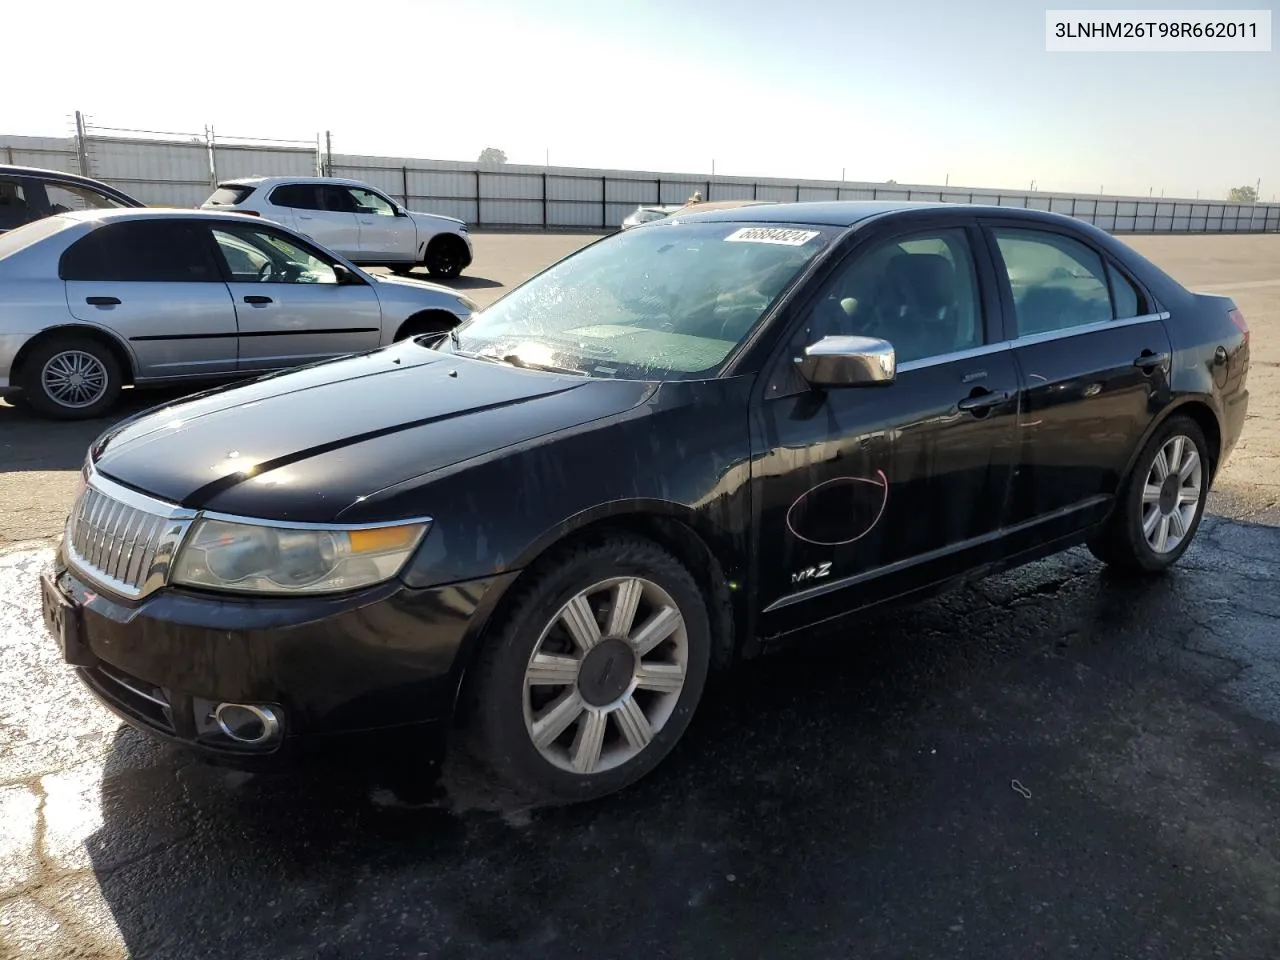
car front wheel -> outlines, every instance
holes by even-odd
[[[1203,430],[1188,417],[1175,416],[1159,428],[1143,450],[1106,528],[1087,544],[1095,557],[1112,566],[1138,573],[1158,573],[1172,566],[1188,548],[1201,522],[1210,480],[1210,457]]]
[[[704,687],[710,660],[710,628],[705,602],[693,577],[676,559],[652,542],[619,534],[594,545],[580,545],[558,555],[520,593],[483,650],[471,687],[471,740],[478,757],[506,785],[534,803],[560,803],[587,800],[612,793],[642,778],[665,758],[689,724]]]
[[[437,237],[430,242],[425,254],[424,261],[430,275],[439,278],[450,279],[458,277],[463,270],[467,256],[465,243],[459,237],[445,234]]]

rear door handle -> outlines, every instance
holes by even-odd
[[[1154,353],[1148,350],[1144,350],[1142,354],[1133,361],[1133,366],[1143,370],[1144,373],[1149,374],[1158,366],[1164,366],[1171,356],[1167,353]]]
[[[260,295],[248,295],[243,298],[245,303],[257,306],[269,304],[273,302],[271,297]]]
[[[973,390],[968,397],[959,401],[957,405],[959,410],[969,412],[977,416],[985,416],[990,409],[1008,401],[1012,395],[1010,391],[991,391],[980,387]]]
[[[98,306],[106,306],[121,305],[121,300],[113,296],[90,296],[85,298],[87,304]]]

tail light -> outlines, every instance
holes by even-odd
[[[1249,342],[1249,328],[1241,311],[1237,308],[1232,308],[1228,315],[1233,324],[1238,328],[1243,335],[1245,344]]]

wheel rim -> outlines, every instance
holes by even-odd
[[[523,689],[524,721],[532,743],[543,758],[562,770],[582,775],[604,772],[630,761],[644,751],[672,716],[684,686],[688,662],[688,639],[685,621],[672,597],[658,585],[641,577],[606,579],[579,592],[562,607],[541,634],[525,670]]]
[[[446,244],[439,247],[432,255],[433,266],[439,273],[452,273],[459,259],[460,259],[452,244]]]
[[[1169,554],[1185,541],[1195,520],[1202,492],[1203,467],[1196,445],[1189,437],[1180,434],[1171,438],[1161,447],[1149,469],[1142,492],[1142,532],[1150,548],[1157,554]]]
[[[56,354],[47,361],[41,372],[41,382],[43,390],[50,399],[61,406],[73,409],[85,408],[99,401],[106,393],[109,379],[106,367],[100,359],[92,354],[81,350],[66,350]]]

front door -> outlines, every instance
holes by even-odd
[[[1013,533],[1012,550],[1075,533],[1105,517],[1129,461],[1161,404],[1168,401],[1171,342],[1146,293],[1106,256],[1073,232],[993,221],[989,231],[1013,327],[1009,332],[1023,380],[1024,398],[1020,424],[1021,462],[1012,485],[1008,522]]]
[[[954,575],[994,553],[1016,447],[1017,374],[1011,351],[997,337],[999,308],[989,281],[989,263],[976,255],[981,239],[975,228],[949,217],[941,227],[885,236],[860,245],[828,281],[797,328],[752,417],[757,551],[756,597],[763,636],[786,632]],[[832,334],[880,337],[894,344],[898,365],[896,380],[888,386],[812,390],[795,375],[793,357],[807,345]]]
[[[293,208],[299,232],[342,256],[355,260],[359,260],[359,226],[356,215],[354,201],[346,188],[337,185],[317,184],[315,190],[314,209]]]
[[[299,241],[268,225],[219,223],[212,231],[226,274],[238,321],[240,341],[238,370],[246,372],[279,368],[377,348],[381,341],[381,310],[374,289],[362,280],[340,284],[332,261],[316,248],[304,247]]]
[[[69,312],[79,320],[110,329],[127,341],[137,361],[138,379],[218,375],[237,370],[237,319],[231,296],[209,248],[204,224],[167,217],[102,224],[72,245],[62,256],[58,271],[64,282]]]
[[[360,259],[370,262],[412,262],[416,260],[416,228],[411,218],[398,213],[395,207],[385,198],[369,189],[351,188],[350,192],[354,199],[359,230]]]

